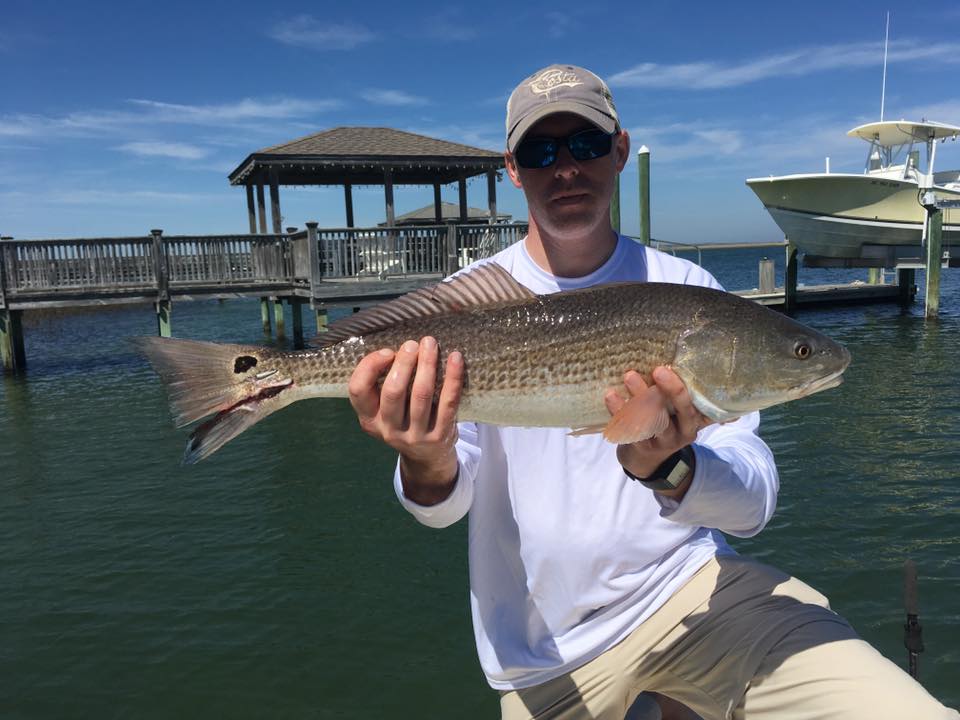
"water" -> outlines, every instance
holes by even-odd
[[[476,658],[469,617],[465,522],[441,532],[421,527],[397,506],[390,483],[394,454],[361,434],[346,400],[303,402],[271,417],[198,467],[179,466],[186,433],[174,430],[159,382],[123,339],[155,331],[152,309],[141,307],[27,320],[28,376],[0,381],[0,716],[5,718],[114,717],[497,717],[497,695],[486,686]],[[800,319],[849,345],[855,360],[842,387],[765,412],[761,430],[779,458],[782,488],[778,514],[763,534],[736,547],[792,572],[826,593],[869,641],[902,666],[902,560],[912,556],[919,566],[921,615],[927,649],[921,656],[921,679],[932,693],[949,704],[960,705],[960,533],[958,529],[960,438],[960,272],[944,272],[940,321],[924,322],[920,305],[906,315],[893,305],[800,313]],[[172,324],[178,337],[261,342],[257,303],[238,301],[175,304]],[[704,263],[729,289],[756,285],[757,260],[775,250],[704,253]],[[865,278],[865,271],[800,271],[806,284]]]

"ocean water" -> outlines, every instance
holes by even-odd
[[[497,717],[497,695],[487,687],[476,658],[469,616],[465,522],[441,532],[419,526],[397,505],[391,485],[393,453],[362,434],[346,401],[326,400],[297,404],[270,418],[197,467],[178,464],[187,434],[173,428],[161,384],[125,338],[156,332],[151,308],[134,307],[26,319],[27,375],[0,379],[0,718],[332,717]],[[761,433],[777,454],[782,488],[777,516],[759,537],[734,543],[737,548],[797,575],[817,588],[883,653],[904,667],[902,565],[907,557],[917,562],[925,650],[920,659],[921,681],[947,704],[960,705],[960,429],[960,273],[943,274],[940,319],[925,322],[920,303],[904,314],[895,304],[800,312],[799,319],[847,344],[855,360],[839,388],[764,412]],[[179,337],[262,343],[256,301],[175,303],[172,326]],[[729,290],[756,286],[758,260],[766,253],[783,266],[779,250],[704,252],[703,262]],[[866,279],[866,271],[800,270],[802,284]]]

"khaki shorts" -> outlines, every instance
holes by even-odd
[[[827,598],[798,580],[746,557],[724,557],[711,560],[652,616],[622,642],[580,668],[541,685],[501,694],[503,720],[546,718],[553,720],[622,720],[636,697],[643,691],[658,692],[682,703],[707,720],[721,719],[850,718],[903,720],[960,719],[960,714],[941,705],[912,678],[858,637],[845,620],[830,610]]]

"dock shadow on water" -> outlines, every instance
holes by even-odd
[[[361,433],[345,400],[302,402],[272,416],[197,467],[179,465],[187,433],[173,428],[161,383],[125,340],[156,331],[152,308],[131,308],[109,313],[53,318],[27,332],[29,372],[0,382],[0,577],[0,714],[4,717],[363,717],[398,716],[496,718],[499,697],[486,686],[476,658],[470,621],[465,522],[441,532],[421,527],[397,506],[391,483],[394,455]],[[831,605],[887,657],[904,666],[901,572],[903,560],[913,556],[920,572],[920,612],[927,648],[921,656],[921,680],[934,696],[949,705],[960,705],[960,622],[954,601],[960,576],[959,484],[955,468],[960,466],[960,367],[960,285],[954,272],[943,274],[940,321],[924,323],[919,306],[905,316],[894,306],[803,313],[799,319],[846,344],[855,358],[840,388],[763,412],[760,432],[775,451],[781,473],[781,505],[771,525],[755,539],[734,541],[737,549],[800,578],[830,598]],[[178,304],[174,324],[177,336],[223,341],[263,343],[256,301]],[[728,287],[744,287],[712,269]]]

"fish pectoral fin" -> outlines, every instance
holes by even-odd
[[[607,426],[603,424],[596,425],[586,426],[571,430],[568,436],[575,437],[603,432]]]
[[[670,425],[670,414],[666,402],[657,388],[651,388],[642,394],[630,399],[613,415],[603,431],[604,438],[611,443],[626,444],[637,442],[659,435]]]

